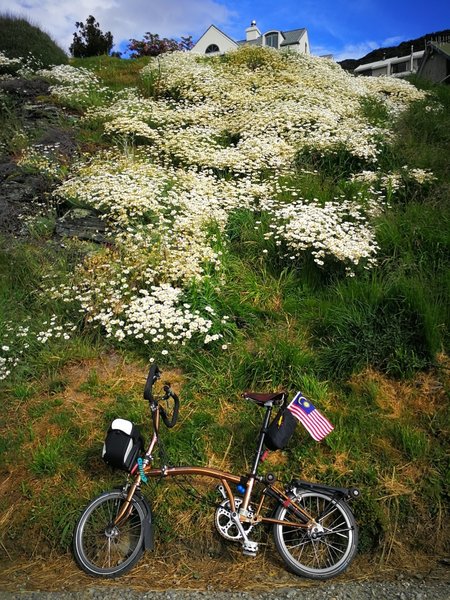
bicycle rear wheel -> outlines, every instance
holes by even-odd
[[[308,529],[298,528],[287,525],[275,524],[273,530],[276,547],[281,556],[289,568],[298,575],[313,579],[328,579],[342,573],[348,566],[354,557],[357,549],[358,533],[357,525],[350,509],[344,501],[337,501],[327,494],[320,492],[298,490],[293,500],[316,520],[317,527]],[[277,520],[295,522],[300,520],[286,506],[280,505],[276,510],[274,516]]]
[[[144,546],[144,522],[146,514],[144,509],[138,499],[133,498],[131,502],[132,507],[129,516],[118,525],[114,525],[114,521],[119,513],[125,499],[124,493],[119,490],[115,490],[104,493],[95,499],[86,507],[75,528],[73,544],[74,556],[79,566],[87,573],[93,576],[111,578],[119,576],[127,572],[139,559],[143,552]]]

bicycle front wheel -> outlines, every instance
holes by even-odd
[[[354,557],[357,549],[358,533],[357,525],[350,509],[344,501],[337,501],[327,494],[320,492],[298,490],[293,498],[294,502],[315,519],[317,526],[306,529],[287,525],[275,524],[273,530],[276,547],[284,561],[291,570],[298,575],[313,579],[329,579],[343,572],[348,566]],[[275,512],[274,518],[281,521],[295,522],[299,520],[286,506],[280,505]]]
[[[143,552],[144,542],[144,529],[145,511],[138,499],[133,498],[131,502],[131,510],[128,516],[116,526],[114,521],[119,513],[125,499],[124,493],[118,489],[102,494],[91,502],[85,509],[76,526],[73,543],[74,556],[79,566],[87,573],[93,576],[111,578],[119,576],[127,572],[139,559]]]

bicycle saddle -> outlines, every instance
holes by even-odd
[[[287,396],[287,391],[281,391],[273,393],[258,393],[247,391],[242,394],[243,398],[250,400],[254,402],[260,406],[267,406],[271,404],[281,405]]]

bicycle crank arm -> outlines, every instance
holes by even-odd
[[[258,543],[254,542],[249,539],[243,526],[240,520],[240,515],[236,512],[230,512],[230,517],[235,524],[243,540],[242,547],[244,555],[248,556],[255,557],[258,551]]]

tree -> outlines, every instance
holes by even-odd
[[[110,31],[103,33],[100,29],[99,24],[91,14],[86,20],[85,25],[81,22],[76,22],[76,26],[79,31],[74,32],[73,37],[73,42],[69,49],[72,56],[79,58],[109,54],[113,45],[113,37]]]
[[[182,37],[179,42],[173,39],[165,38],[160,38],[158,34],[153,34],[148,32],[144,34],[143,40],[130,39],[130,43],[128,48],[132,53],[131,58],[138,58],[144,56],[157,56],[166,52],[183,51],[190,50],[193,46],[192,37]]]

